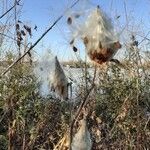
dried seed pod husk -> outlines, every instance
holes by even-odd
[[[74,135],[72,143],[71,147],[72,145],[72,150],[91,150],[92,148],[92,142],[90,134],[87,127],[87,121],[85,118],[81,120],[80,123],[81,125],[79,129],[75,135]]]
[[[55,59],[55,68],[53,73],[52,73],[50,78],[51,88],[54,89],[55,92],[61,99],[66,100],[68,99],[68,82],[65,74],[64,71],[61,66],[56,56]]]
[[[76,23],[71,24],[71,27],[76,30],[73,33],[73,37],[82,39],[85,46],[86,52],[88,56],[89,56],[91,60],[99,64],[101,64],[111,60],[119,49],[121,48],[121,45],[119,41],[117,32],[115,30],[111,19],[102,11],[100,7],[96,7],[98,8],[92,10],[87,16],[87,18],[83,19],[83,23],[81,19],[79,23],[78,21],[77,23],[78,19],[74,18],[74,22]]]
[[[83,41],[85,45],[87,52],[87,53],[91,59],[99,64],[101,64],[107,61],[111,60],[118,50],[119,49],[121,48],[121,44],[120,44],[116,35],[114,31],[114,27],[113,27],[111,19],[98,7],[94,10],[93,10],[87,19],[86,23],[87,33],[84,34],[87,36],[84,36]],[[92,21],[96,20],[95,21],[95,22]],[[88,29],[89,27],[89,31]]]

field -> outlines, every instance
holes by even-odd
[[[34,57],[36,53],[36,47],[43,38],[65,15],[59,18],[38,38],[36,42],[31,44],[33,28],[27,23],[17,21],[17,17],[19,18],[20,11],[8,15],[10,11],[3,14],[0,19],[7,16],[6,21],[5,19],[0,22],[0,111],[0,150],[70,150],[75,137],[82,125],[80,121],[86,117],[86,129],[88,132],[87,136],[83,137],[83,141],[90,135],[92,150],[150,150],[150,52],[148,48],[145,51],[144,47],[149,46],[149,39],[145,35],[142,40],[138,38],[131,32],[127,43],[125,40],[122,48],[124,52],[117,61],[106,60],[101,58],[98,52],[94,53],[89,50],[89,43],[95,43],[95,37],[90,41],[87,37],[81,38],[85,49],[90,51],[85,53],[88,59],[84,59],[77,54],[79,50],[74,47],[73,42],[68,44],[76,57],[76,60],[64,60],[60,61],[56,56],[53,63],[47,54],[39,61]],[[98,38],[99,46],[105,53],[109,49],[102,49],[101,40],[102,37]],[[114,51],[116,42],[110,44],[110,51]],[[82,36],[93,30],[88,31],[83,31]],[[12,9],[19,7],[19,4],[15,4]],[[71,19],[67,18],[68,24],[72,23]],[[78,145],[82,141],[77,141]],[[76,36],[80,37],[79,32]],[[15,33],[14,37],[11,33]],[[121,48],[120,44],[117,48]]]

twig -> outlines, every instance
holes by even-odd
[[[136,35],[142,37],[143,39],[143,40],[141,40],[138,44],[138,45],[142,43],[143,41],[144,40],[145,40],[150,41],[150,38],[147,38],[147,36],[148,36],[150,31],[144,36],[140,34],[136,33]],[[131,30],[127,29],[127,31],[132,32]]]
[[[17,42],[17,39],[10,36],[6,34],[2,33],[0,33],[0,35],[4,36],[16,42]],[[25,48],[29,48],[28,45],[32,43],[28,43],[27,45],[21,42],[19,43],[22,45],[27,47]]]
[[[117,115],[114,119],[114,123],[112,128],[111,129],[108,134],[108,135],[111,139],[114,135],[114,131],[118,122],[117,123],[117,119],[119,115],[122,110],[122,109],[125,104],[129,99],[131,97],[130,93],[124,100],[123,103],[118,111]],[[107,136],[107,138],[108,138],[108,137]]]
[[[150,40],[148,39],[147,38],[148,34],[149,36],[150,31],[148,31],[148,32],[138,44],[139,45],[144,41],[146,40],[144,39]]]
[[[6,115],[8,112],[9,111],[5,111],[3,115],[1,116],[0,123],[1,123],[6,116]]]
[[[17,6],[21,0],[18,0],[14,5],[3,14],[0,16],[0,20],[1,19],[14,8],[15,8],[16,4]]]
[[[127,24],[127,30],[128,28],[129,22],[127,12],[127,8],[125,0],[124,2],[124,6],[125,16]]]
[[[12,40],[17,41],[16,39],[6,34],[2,33],[0,33],[0,35],[4,36]]]
[[[28,50],[20,57],[7,68],[6,69],[1,75],[2,77],[4,75],[16,64],[25,56],[27,55],[25,54],[27,54],[38,44],[49,31],[60,21],[63,16],[62,14],[61,16],[57,18],[55,22],[44,32],[41,36]],[[72,4],[70,8],[74,7],[80,0],[78,0]]]
[[[144,129],[145,131],[150,120],[150,116],[149,116],[147,121],[146,122],[145,127],[144,125]]]
[[[57,144],[57,146],[56,144],[53,150],[57,150],[60,149],[61,150],[64,143],[66,139],[66,134]]]

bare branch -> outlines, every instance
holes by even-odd
[[[1,19],[14,8],[15,8],[16,4],[17,6],[21,0],[18,0],[14,5],[3,14],[0,16],[0,20]]]
[[[20,57],[15,61],[7,68],[6,69],[1,75],[2,77],[4,75],[16,64],[23,58],[25,57],[23,56],[25,56],[39,43],[50,30],[59,22],[64,15],[60,15],[62,16],[58,17],[56,21],[44,32],[41,36],[28,50]],[[72,4],[70,8],[74,7],[80,0],[78,0]]]

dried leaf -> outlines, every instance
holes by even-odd
[[[83,40],[84,44],[87,45],[89,41],[87,37],[84,37]]]
[[[21,44],[20,40],[17,40],[17,44],[19,48]]]
[[[21,30],[21,33],[24,37],[26,35],[24,31],[25,30]]]
[[[24,27],[29,34],[31,38],[32,35],[31,30],[31,27],[29,27],[25,25],[24,26]]]
[[[19,19],[18,22],[18,23],[22,23]]]
[[[28,52],[29,57],[31,58],[32,57],[31,52]]]
[[[31,58],[30,60],[30,64],[31,66],[33,62]]]
[[[19,30],[20,28],[19,24],[16,24],[16,30]]]
[[[21,32],[17,31],[17,40],[22,41],[23,39],[21,35]]]
[[[35,24],[34,30],[38,31],[37,30],[37,26]]]
[[[122,16],[119,15],[115,18],[118,19]]]

